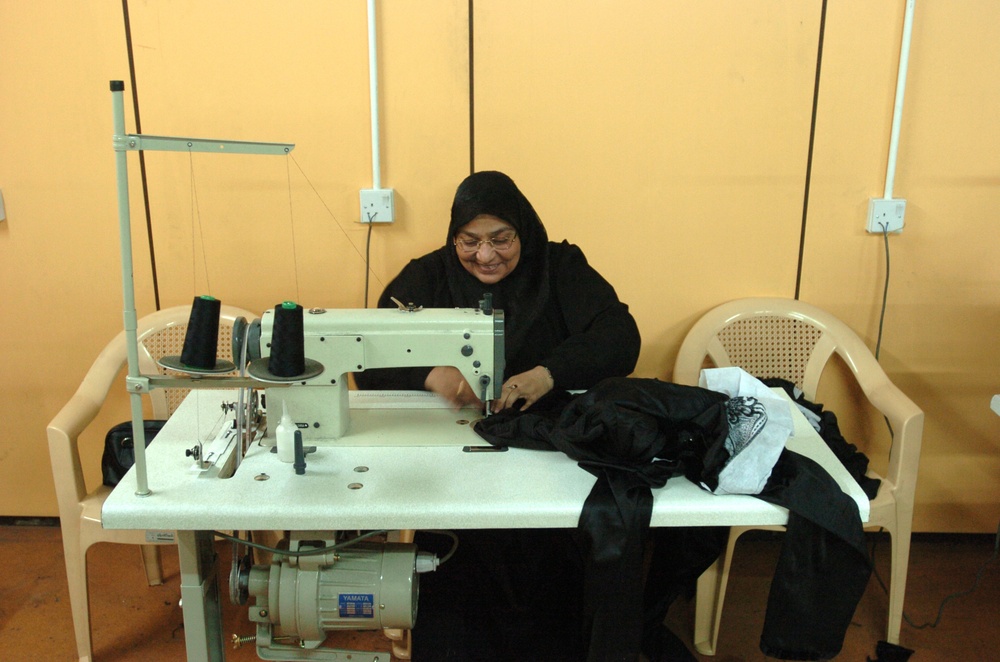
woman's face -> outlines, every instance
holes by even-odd
[[[521,252],[520,241],[513,226],[497,217],[483,214],[475,217],[472,221],[459,228],[454,237],[455,249],[462,266],[471,274],[484,284],[495,284],[511,273],[517,266]]]

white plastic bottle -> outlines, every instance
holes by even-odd
[[[297,427],[290,417],[287,406],[283,401],[282,406],[282,416],[275,430],[278,459],[283,462],[292,463],[294,459],[294,434]]]

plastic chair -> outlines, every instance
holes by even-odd
[[[87,550],[97,542],[110,542],[142,545],[142,556],[149,586],[159,585],[163,582],[158,544],[173,544],[173,540],[147,540],[145,531],[103,529],[101,518],[103,503],[112,490],[103,484],[90,491],[86,486],[78,442],[79,436],[99,413],[113,384],[124,387],[123,369],[127,360],[124,330],[108,344],[94,362],[77,391],[47,427],[51,463],[57,496],[71,606],[79,659],[91,661],[92,653],[87,576]],[[141,374],[165,374],[165,370],[155,363],[164,356],[179,355],[183,347],[191,306],[182,306],[159,311],[139,320],[137,326]],[[240,316],[252,321],[255,314],[223,304],[220,317],[218,353],[221,358],[231,359],[233,321]],[[166,419],[186,396],[188,389],[155,389],[150,397],[153,418]]]
[[[760,378],[782,378],[796,384],[808,399],[814,402],[821,375],[834,353],[843,358],[870,404],[887,418],[895,435],[889,451],[886,477],[868,473],[882,481],[876,498],[871,501],[871,516],[865,528],[882,527],[891,535],[891,563],[887,639],[891,643],[899,643],[910,544],[915,486],[921,447],[924,413],[889,380],[868,347],[849,327],[825,311],[801,301],[779,298],[748,298],[723,304],[706,313],[687,334],[679,351],[672,379],[679,384],[697,385],[701,368],[737,366]],[[701,654],[715,655],[727,580],[736,539],[745,531],[760,527],[732,527],[726,552],[698,580],[695,614],[695,646]]]

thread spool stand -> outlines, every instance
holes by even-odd
[[[141,439],[144,433],[142,395],[154,387],[147,376],[140,373],[138,357],[137,320],[133,271],[132,241],[129,196],[127,151],[154,151],[203,152],[235,154],[287,155],[296,147],[290,143],[271,143],[127,134],[125,130],[124,93],[124,81],[114,79],[110,84],[112,97],[113,127],[112,145],[115,155],[118,213],[124,308],[123,314],[128,364],[126,387],[130,396],[130,406],[134,439]],[[137,444],[135,450],[136,494],[140,496],[150,496],[144,444]]]
[[[191,375],[222,374],[235,371],[235,362],[217,357],[218,343],[218,336],[221,302],[214,297],[203,295],[194,299],[191,310],[182,352],[180,356],[165,356],[156,362],[162,367]]]
[[[322,374],[324,367],[320,362],[304,357],[303,308],[295,303],[287,301],[274,307],[275,316],[270,356],[253,359],[247,370],[251,377],[265,383],[284,383],[304,381]]]

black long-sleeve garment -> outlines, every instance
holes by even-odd
[[[584,390],[609,377],[625,377],[633,371],[641,348],[637,324],[611,285],[588,263],[581,249],[566,242],[550,242],[543,224],[528,200],[504,173],[482,172],[469,176],[457,190],[443,247],[409,263],[385,289],[378,307],[395,307],[393,299],[427,308],[475,308],[488,292],[494,308],[505,311],[505,379],[540,365],[548,369],[554,381],[553,399],[568,390]],[[438,572],[422,575],[419,614],[413,634],[413,656],[423,662],[459,662],[543,659],[547,662],[579,662],[581,650],[578,610],[582,602],[582,560],[573,530],[461,530],[458,550]],[[515,267],[501,281],[486,285],[465,269],[452,242],[461,228],[482,214],[498,218],[513,226],[520,254]],[[429,367],[374,369],[355,374],[356,383],[363,389],[423,389]],[[417,533],[422,549],[440,542],[434,535]]]
[[[586,389],[606,377],[629,375],[635,367],[640,347],[638,328],[626,305],[619,300],[613,287],[589,264],[580,248],[565,242],[545,242],[544,272],[540,273],[523,262],[505,279],[494,285],[484,285],[467,272],[450,268],[449,261],[454,259],[454,248],[449,245],[410,262],[386,288],[379,301],[379,307],[396,307],[391,298],[429,308],[477,307],[485,292],[493,295],[493,307],[505,311],[506,339],[506,378],[542,365],[549,369],[558,390]],[[419,368],[373,369],[355,375],[358,385],[366,389],[423,389],[424,381],[432,366]]]
[[[572,530],[461,531],[458,552],[438,572],[422,577],[419,615],[413,637],[414,658],[429,661],[450,661],[523,659],[529,653],[554,662],[578,662],[582,651],[579,609],[582,603],[583,570],[581,553]],[[482,284],[467,272],[449,267],[455,251],[450,245],[410,262],[385,289],[378,306],[395,307],[392,298],[428,308],[475,307],[486,292],[492,294],[494,307],[505,311],[506,378],[542,365],[548,368],[556,385],[552,398],[567,390],[588,388],[607,377],[629,375],[636,365],[640,344],[638,329],[626,305],[620,302],[612,286],[589,265],[582,251],[572,244],[547,242],[540,261],[520,264],[509,277],[492,286]],[[430,367],[373,369],[354,375],[361,389],[422,389]],[[417,533],[420,546],[433,549],[436,539]]]

